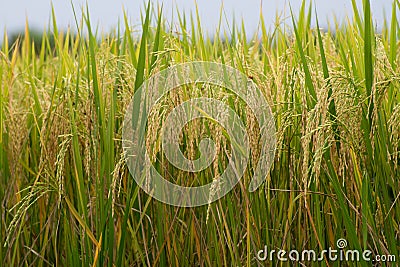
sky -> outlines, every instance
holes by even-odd
[[[301,0],[197,0],[197,4],[204,31],[213,34],[219,22],[221,6],[223,2],[224,20],[224,26],[231,23],[234,17],[239,22],[243,19],[247,33],[255,33],[259,24],[259,14],[261,9],[268,28],[273,28],[275,16],[279,14],[284,18],[290,14],[289,3],[296,15],[301,5]],[[72,4],[79,15],[81,10],[88,3],[92,24],[96,24],[101,32],[106,33],[115,28],[119,20],[123,20],[123,12],[126,11],[132,25],[140,25],[140,12],[143,8],[145,1],[141,0],[54,0],[53,4],[59,28],[76,28]],[[31,28],[42,30],[49,25],[52,1],[46,0],[0,0],[0,43],[5,29],[10,33],[23,29],[27,18]],[[352,12],[351,0],[313,0],[321,26],[327,28],[327,20],[332,21],[335,16],[339,21],[343,21],[346,16],[350,16]],[[181,12],[195,11],[196,0],[158,0],[162,3],[166,19],[170,22],[177,22],[176,12],[172,15],[177,9]],[[382,26],[385,16],[390,19],[392,0],[370,0],[375,24],[378,28]],[[356,0],[361,9],[362,0]],[[286,23],[290,26],[291,20],[287,18]]]

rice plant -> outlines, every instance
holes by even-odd
[[[318,251],[337,246],[337,240],[347,239],[349,249],[370,250],[376,255],[395,255],[400,261],[400,75],[398,1],[394,1],[390,19],[378,33],[373,22],[369,0],[364,0],[361,7],[352,0],[354,17],[321,31],[312,7],[304,1],[301,10],[284,21],[278,16],[274,30],[267,30],[261,14],[259,32],[250,39],[241,24],[230,25],[230,33],[218,28],[213,36],[204,35],[198,14],[179,14],[173,28],[165,20],[161,9],[146,5],[140,30],[131,26],[126,15],[121,26],[108,34],[99,34],[91,23],[89,12],[83,10],[75,28],[63,31],[58,28],[56,14],[52,13],[52,27],[44,33],[40,44],[31,39],[28,23],[23,37],[11,44],[6,34],[0,56],[0,160],[1,237],[0,256],[3,266],[258,266],[370,266],[371,262],[350,262],[330,261],[325,255],[320,262],[282,262],[277,259],[262,261],[256,255],[264,246],[271,250],[313,249]],[[206,96],[224,101],[239,114],[249,131],[252,156],[244,177],[234,189],[223,198],[207,206],[192,208],[173,207],[153,199],[138,187],[126,166],[122,146],[122,127],[125,111],[133,95],[145,80],[160,71],[177,64],[194,61],[209,61],[225,64],[241,71],[260,88],[273,110],[277,132],[277,148],[273,166],[261,188],[251,193],[247,190],[259,151],[259,126],[244,104],[227,90],[206,84],[182,87],[167,96],[151,113],[147,128],[150,133],[146,142],[153,164],[160,173],[175,183],[187,186],[197,186],[211,182],[227,165],[230,142],[219,125],[207,120],[193,120],[181,133],[181,149],[188,158],[198,158],[200,141],[204,137],[212,137],[216,143],[217,159],[208,169],[195,174],[179,171],[167,161],[160,146],[161,124],[173,107],[193,97]],[[396,266],[396,262],[374,262],[379,266]],[[317,21],[317,28],[310,26],[313,16]],[[140,32],[139,38],[134,38],[136,30]]]

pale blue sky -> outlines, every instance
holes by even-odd
[[[126,10],[133,25],[140,24],[140,11],[143,7],[144,0],[117,0],[113,1],[99,0],[54,0],[53,3],[55,10],[59,28],[75,27],[73,12],[71,6],[71,2],[78,11],[88,2],[92,23],[98,25],[101,31],[106,32],[115,27],[118,22],[118,18],[123,18],[123,9]],[[295,13],[299,8],[302,0],[226,0],[223,3],[226,16],[228,21],[231,22],[234,15],[237,21],[243,18],[247,33],[253,33],[257,28],[261,4],[262,2],[262,11],[268,26],[272,26],[276,13],[279,12],[284,16],[289,14],[288,3],[290,3]],[[25,22],[27,17],[31,27],[41,30],[48,24],[51,11],[51,1],[47,0],[0,0],[0,34],[6,27],[8,32],[23,29]],[[331,21],[335,15],[340,21],[347,15],[351,15],[352,11],[351,0],[314,0],[321,24],[326,26],[327,17]],[[222,0],[198,0],[197,3],[201,18],[202,24],[206,31],[213,33],[218,23],[221,4]],[[158,2],[163,3],[167,19],[170,21],[172,16],[172,10],[177,8],[181,11],[190,11],[195,9],[195,0],[159,0]],[[372,8],[375,22],[378,27],[382,26],[385,15],[384,16],[384,9],[388,17],[391,15],[391,11],[392,0],[371,0]],[[357,0],[358,5],[361,7],[362,0]],[[290,25],[290,19],[286,21]]]

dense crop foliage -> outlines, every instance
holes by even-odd
[[[30,38],[28,28],[23,39],[9,45],[6,37],[0,56],[0,160],[1,237],[0,256],[3,266],[119,266],[123,265],[228,266],[274,265],[278,262],[261,262],[256,259],[257,252],[265,246],[271,249],[314,249],[318,251],[335,246],[337,239],[346,238],[353,249],[369,249],[376,254],[400,255],[400,75],[398,3],[394,3],[391,18],[379,33],[375,32],[369,2],[365,0],[361,9],[354,6],[354,19],[343,24],[334,24],[327,32],[311,27],[314,9],[303,4],[301,11],[283,22],[278,19],[276,27],[271,32],[266,29],[261,15],[260,34],[249,38],[241,25],[232,25],[229,34],[217,28],[212,38],[203,34],[198,16],[179,15],[172,30],[163,19],[161,10],[153,10],[149,5],[144,13],[139,38],[135,38],[127,19],[123,23],[127,30],[101,36],[95,32],[87,11],[77,26],[78,35],[57,29],[54,13],[51,34],[44,34],[38,51]],[[237,68],[256,83],[270,103],[276,120],[278,144],[274,164],[264,185],[253,193],[248,192],[252,163],[243,179],[227,196],[209,206],[194,208],[171,207],[152,199],[137,186],[126,168],[122,153],[121,130],[125,110],[133,94],[147,77],[172,65],[192,61],[209,61],[222,63]],[[225,168],[224,150],[229,144],[218,125],[194,120],[182,135],[182,146],[189,156],[195,157],[200,136],[212,136],[218,145],[219,163],[195,176],[170,167],[160,151],[158,128],[169,108],[191,97],[202,95],[226,100],[243,118],[253,134],[250,138],[253,156],[257,158],[257,126],[241,101],[236,101],[228,92],[207,86],[182,88],[165,100],[158,110],[154,110],[148,126],[152,132],[148,141],[154,164],[161,172],[174,178],[176,183],[195,185],[206,183]],[[339,262],[330,262],[330,266],[340,266]],[[371,263],[357,263],[367,267]]]

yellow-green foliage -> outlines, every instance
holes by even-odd
[[[124,24],[128,30],[104,36],[94,35],[87,12],[79,27],[78,34],[58,31],[53,13],[52,36],[44,33],[40,52],[35,47],[27,30],[24,38],[10,46],[6,38],[0,56],[0,160],[1,237],[0,256],[3,266],[89,266],[153,265],[194,266],[257,266],[256,252],[266,246],[272,249],[309,249],[322,250],[334,246],[339,238],[346,238],[353,249],[371,249],[376,254],[399,254],[400,248],[400,90],[398,5],[394,2],[391,20],[379,34],[374,32],[368,1],[364,0],[362,13],[356,10],[354,21],[323,31],[311,27],[312,9],[304,4],[299,14],[284,22],[294,26],[286,29],[280,24],[269,33],[262,22],[260,28],[261,35],[246,40],[246,32],[237,25],[231,25],[233,33],[224,33],[219,28],[213,38],[203,36],[198,19],[180,14],[176,28],[168,30],[161,13],[147,7],[139,40],[134,38],[126,18]],[[160,124],[172,107],[192,97],[201,95],[226,100],[240,114],[251,132],[252,162],[244,179],[226,196],[208,207],[182,208],[168,206],[152,199],[135,184],[123,161],[121,135],[123,116],[133,94],[143,81],[151,75],[174,64],[201,60],[223,63],[239,69],[256,83],[268,99],[275,115],[278,141],[275,161],[266,183],[253,194],[246,191],[259,146],[257,139],[258,127],[244,105],[226,91],[207,86],[182,88],[169,96],[152,113],[148,127],[153,134],[149,136],[148,145],[155,166],[162,174],[178,183],[192,186],[207,183],[228,163],[225,154],[230,142],[222,135],[220,126],[199,120],[189,124],[182,133],[182,146],[189,157],[196,157],[198,141],[205,136],[213,136],[218,144],[219,163],[196,175],[176,170],[166,162],[161,150],[159,137]],[[325,264],[307,262],[305,266]]]

